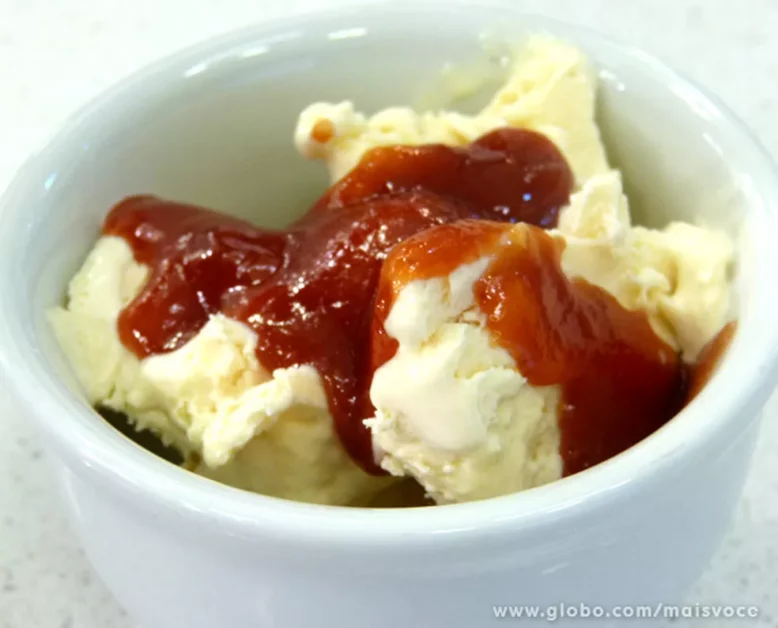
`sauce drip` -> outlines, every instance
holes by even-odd
[[[387,255],[400,242],[431,227],[473,218],[507,222],[526,222],[547,227],[555,226],[559,210],[567,203],[574,179],[564,157],[546,137],[526,130],[500,128],[462,149],[438,145],[385,147],[370,150],[357,167],[321,198],[311,211],[285,231],[266,230],[216,212],[146,196],[130,197],[113,208],[104,224],[103,233],[123,237],[130,245],[137,261],[151,267],[150,278],[139,296],[119,314],[119,333],[122,343],[140,358],[177,349],[194,336],[213,314],[221,313],[248,325],[258,333],[257,358],[267,370],[309,364],[321,374],[338,435],[348,453],[368,472],[381,473],[373,459],[369,432],[361,421],[372,414],[367,393],[372,375],[370,348],[372,312],[381,267]]]
[[[501,129],[485,135],[464,149],[438,145],[378,147],[368,152],[356,168],[331,187],[315,206],[315,210],[345,206],[389,193],[421,189],[466,203],[469,209],[461,213],[461,218],[489,219],[504,222],[523,222],[548,228],[556,226],[559,210],[567,204],[574,180],[568,165],[556,147],[543,135],[520,129]]]
[[[380,327],[391,309],[392,301],[406,282],[449,274],[458,266],[488,255],[493,260],[474,287],[475,302],[487,318],[487,326],[494,340],[511,354],[523,375],[534,386],[561,385],[559,420],[561,435],[560,451],[566,476],[588,468],[627,449],[659,428],[681,409],[685,392],[685,372],[675,351],[654,333],[644,312],[626,311],[611,294],[582,280],[567,278],[560,265],[564,242],[535,227],[472,221],[437,227],[409,239],[396,247],[384,265],[383,276],[387,278],[378,295],[375,326]],[[382,342],[375,356],[374,368],[391,358],[396,347]]]
[[[721,359],[731,343],[737,328],[736,322],[730,322],[722,328],[718,334],[710,341],[706,345],[701,351],[694,366],[689,369],[688,378],[689,382],[686,403],[690,403],[701,391],[715,373]]]

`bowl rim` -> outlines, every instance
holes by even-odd
[[[307,504],[241,491],[192,474],[149,454],[101,421],[63,385],[48,380],[44,358],[36,353],[36,347],[20,341],[12,331],[20,315],[6,302],[0,303],[0,359],[11,389],[30,408],[69,464],[143,509],[191,517],[192,521],[215,522],[242,535],[270,536],[291,542],[325,543],[352,547],[374,545],[450,544],[490,533],[535,529],[551,522],[564,523],[643,490],[659,479],[684,470],[704,459],[711,444],[728,442],[747,425],[732,426],[733,419],[748,408],[762,408],[778,375],[778,353],[769,349],[778,343],[778,323],[759,313],[759,308],[778,305],[778,295],[756,290],[754,324],[763,326],[764,347],[757,353],[741,342],[741,329],[709,386],[669,424],[627,451],[582,473],[530,490],[477,502],[411,509],[376,510]],[[375,5],[330,8],[270,20],[209,39],[156,61],[119,82],[67,120],[42,151],[33,155],[17,174],[0,201],[0,285],[13,279],[12,234],[23,225],[23,206],[29,206],[48,158],[62,151],[79,135],[116,107],[118,101],[154,79],[252,42],[320,23],[444,12],[462,17],[494,10],[513,20],[524,20],[564,37],[566,32],[615,51],[679,89],[676,93],[702,100],[723,130],[737,135],[771,174],[757,193],[766,200],[759,216],[760,228],[778,236],[778,173],[771,157],[749,130],[724,104],[644,51],[617,43],[591,30],[507,7],[450,3],[419,2],[412,5]],[[767,234],[761,233],[760,261],[778,263],[778,252],[769,250]],[[754,285],[770,276],[765,269],[758,270]],[[57,414],[55,423],[45,419]]]

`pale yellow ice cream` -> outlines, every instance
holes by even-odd
[[[557,410],[561,391],[559,386],[537,387],[528,384],[510,355],[492,339],[473,297],[473,286],[490,262],[488,257],[458,269],[451,276],[410,282],[397,296],[385,324],[386,332],[400,343],[396,355],[375,373],[370,393],[377,415],[367,421],[383,468],[394,475],[415,477],[438,503],[460,502],[506,494],[547,483],[563,476]],[[567,241],[561,264],[568,277],[581,277],[613,294],[626,309],[645,311],[655,332],[691,362],[727,321],[729,309],[729,279],[734,250],[726,235],[675,222],[662,231],[630,226],[628,208],[617,171],[593,176],[572,198],[557,229],[549,232]]]
[[[557,233],[564,235],[567,244],[562,259],[563,268],[570,277],[579,276],[613,294],[626,309],[646,311],[655,332],[673,347],[679,350],[686,361],[693,362],[704,345],[711,340],[726,322],[730,312],[730,283],[734,253],[732,241],[725,233],[705,229],[685,223],[673,222],[660,231],[629,224],[628,202],[623,192],[620,174],[615,170],[588,180],[571,198],[570,205],[561,213]]]
[[[609,169],[594,117],[595,97],[595,83],[585,56],[575,47],[548,37],[536,37],[530,39],[516,58],[506,83],[481,112],[473,116],[446,111],[418,113],[407,107],[390,107],[370,116],[357,112],[350,100],[339,103],[314,103],[302,112],[295,133],[295,144],[303,156],[326,160],[333,181],[339,179],[356,165],[364,152],[373,147],[397,144],[413,145],[439,143],[454,146],[464,145],[497,128],[508,126],[527,128],[544,134],[554,141],[565,156],[579,183]]]
[[[67,307],[50,311],[50,322],[90,402],[127,414],[138,429],[148,429],[189,458],[201,459],[197,472],[226,483],[260,493],[303,501],[341,505],[364,502],[385,488],[391,480],[367,475],[344,452],[333,430],[326,397],[318,372],[307,366],[277,370],[271,374],[261,367],[255,356],[256,334],[244,324],[215,315],[194,338],[176,351],[140,360],[122,345],[116,328],[119,313],[141,289],[148,270],[134,261],[129,245],[119,237],[102,237],[69,285]]]
[[[400,343],[396,355],[375,373],[369,396],[377,409],[375,418],[367,420],[382,467],[396,476],[414,476],[438,503],[468,501],[522,490],[558,479],[562,474],[557,417],[558,387],[534,387],[528,384],[508,352],[494,343],[474,301],[473,286],[491,261],[486,257],[458,269],[449,276],[411,282],[399,294],[385,323],[386,332]]]
[[[52,325],[91,403],[124,412],[139,429],[149,429],[193,459],[201,459],[197,472],[246,490],[303,501],[334,504],[367,504],[394,480],[366,475],[344,452],[335,433],[320,375],[309,365],[268,373],[255,358],[256,336],[252,329],[222,316],[214,316],[194,338],[175,352],[139,360],[121,345],[117,331],[118,312],[140,291],[148,270],[134,262],[129,246],[120,238],[101,237],[69,288],[67,306],[51,312]],[[519,126],[546,134],[563,151],[576,177],[576,188],[553,233],[567,242],[561,263],[568,276],[579,276],[610,291],[625,308],[645,311],[655,331],[690,362],[728,319],[732,246],[727,236],[677,222],[660,231],[632,226],[619,172],[609,167],[594,117],[595,81],[580,50],[547,37],[532,38],[515,62],[505,85],[481,112],[471,117],[451,112],[419,113],[404,107],[386,109],[371,116],[358,113],[352,103],[314,103],[301,114],[294,139],[302,155],[325,160],[334,181],[351,169],[369,147],[438,142],[459,147],[498,127]],[[512,357],[492,340],[474,300],[472,288],[490,260],[485,257],[444,277],[408,283],[398,295],[386,322],[386,332],[400,343],[396,355],[377,371],[369,394],[377,413],[367,421],[381,466],[395,476],[415,478],[438,503],[461,502],[519,491],[558,479],[562,474],[557,418],[558,386],[534,387],[521,375]]]

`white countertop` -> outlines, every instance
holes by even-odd
[[[45,139],[69,113],[122,76],[154,59],[202,38],[279,14],[318,5],[335,5],[339,0],[0,0],[0,79],[4,85],[0,99],[0,190],[4,189],[23,159]],[[65,519],[48,457],[34,429],[21,421],[0,382],[0,628],[136,628],[95,577]],[[778,42],[773,31],[778,22],[778,3],[773,0],[742,0],[737,3],[711,0],[521,0],[524,9],[584,24],[646,48],[717,93],[752,126],[773,154],[778,156]],[[778,395],[767,408],[760,443],[745,492],[725,542],[689,598],[689,603],[758,605],[762,611],[758,625],[778,626]],[[734,622],[697,621],[694,626],[735,626]]]

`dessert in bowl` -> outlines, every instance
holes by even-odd
[[[310,104],[299,117],[294,139],[302,155],[326,160],[332,184],[303,216],[281,231],[199,207],[149,195],[131,196],[114,205],[103,222],[101,237],[70,284],[65,305],[50,311],[53,328],[92,404],[123,414],[134,429],[151,431],[180,454],[186,466],[203,475],[263,494],[330,505],[369,505],[406,477],[437,504],[454,503],[508,494],[579,472],[618,454],[658,429],[691,400],[713,370],[736,326],[732,316],[733,245],[727,233],[676,221],[661,230],[632,225],[619,171],[609,166],[595,118],[596,85],[593,71],[580,49],[548,36],[534,36],[505,58],[507,78],[487,106],[473,115],[444,111],[420,113],[397,106],[364,116],[350,102]]]
[[[730,114],[649,57],[553,22],[479,9],[374,9],[306,17],[241,33],[180,54],[122,85],[88,109],[27,166],[7,195],[3,214],[8,297],[2,307],[5,363],[31,414],[40,417],[64,463],[67,494],[90,557],[122,603],[147,625],[349,625],[478,625],[490,622],[493,604],[575,602],[624,604],[673,599],[698,573],[722,532],[741,484],[761,409],[774,379],[772,296],[766,289],[773,256],[775,180],[770,161]],[[154,244],[168,242],[167,215],[177,242],[196,240],[204,206],[232,214],[230,237],[250,233],[239,248],[268,259],[265,238],[284,234],[280,257],[286,255],[291,224],[310,226],[352,210],[368,198],[381,227],[404,211],[430,222],[387,243],[364,293],[350,290],[348,311],[374,314],[344,332],[329,319],[301,345],[317,358],[274,363],[259,347],[271,334],[245,306],[246,289],[267,288],[267,276],[225,284],[233,302],[220,292],[191,327],[165,326],[154,313],[192,311],[167,302],[133,317],[155,289],[169,296],[174,255],[144,255],[133,236],[152,233]],[[345,105],[318,105],[295,117],[312,102],[350,99],[368,111],[409,102],[444,64],[478,57],[478,35],[490,29],[517,43],[544,31],[561,56],[589,58],[598,83],[598,117],[606,151],[576,158],[576,124],[521,124],[504,115],[470,116],[471,131],[435,120],[359,116]],[[598,304],[583,309],[630,319],[610,353],[625,359],[579,363],[563,350],[560,365],[576,364],[577,382],[611,381],[597,395],[575,395],[557,372],[536,377],[527,371],[543,359],[524,360],[534,340],[567,324],[533,326],[529,339],[509,340],[522,315],[545,318],[531,289],[516,302],[498,296],[517,292],[500,268],[553,277],[546,287],[578,326],[593,319],[576,315],[581,289]],[[189,363],[234,363],[236,346],[250,376],[238,399],[267,384],[312,375],[293,392],[317,417],[269,417],[267,400],[208,421],[192,410],[209,376],[180,383]],[[524,182],[552,176],[553,183],[480,204],[471,194],[497,190],[502,177],[457,191],[414,179],[402,190],[396,163],[422,159],[431,149],[464,161],[514,164]],[[121,393],[121,379],[97,360],[104,387],[92,386],[68,341],[100,337],[102,324],[120,343],[97,345],[133,357],[136,367],[175,391],[167,407],[180,406],[181,391],[194,390],[184,421],[157,401]],[[647,417],[642,431],[591,452],[568,447],[559,408],[578,408],[611,395],[629,404],[620,416]],[[369,410],[341,412],[321,358],[332,358],[338,345],[380,354],[375,335],[397,344],[370,370]],[[199,473],[270,496],[225,487],[157,459],[104,424],[88,402],[110,405],[156,431],[184,454]],[[690,397],[681,362],[693,364],[730,319],[738,322],[732,341],[708,383],[684,409],[677,396]],[[386,509],[338,507],[384,491],[395,475],[419,484],[439,507]],[[523,415],[538,447],[515,438],[515,451],[491,427],[514,423],[530,401],[545,410]],[[330,313],[342,299],[332,293],[372,263],[369,255],[318,293]],[[72,320],[78,304],[114,288],[110,314],[101,319],[88,301],[78,334]],[[63,291],[93,245],[102,224],[104,235],[73,283],[103,277],[101,289]],[[294,128],[303,153],[327,158],[334,184],[329,193],[323,167],[296,156],[290,140]],[[470,392],[446,382],[441,364],[455,355],[465,361],[448,367],[468,380]],[[395,196],[364,196],[366,167]],[[179,263],[182,286],[197,295],[206,293]],[[632,277],[653,279],[653,292],[624,285]],[[120,258],[132,282],[99,262]],[[360,457],[353,443],[368,435],[369,455]],[[431,327],[419,322],[433,309],[445,310]],[[331,474],[319,462],[335,455],[339,472]],[[507,327],[497,324],[499,306],[512,311]],[[591,101],[579,118],[595,129]],[[305,240],[304,253],[335,239]],[[431,261],[446,268],[447,273],[424,273]],[[602,418],[604,406],[591,405],[587,415]],[[220,475],[244,455],[239,472]],[[705,288],[675,298],[696,281]],[[738,269],[737,292],[730,282],[730,267]],[[636,362],[644,378],[628,376]],[[562,77],[580,77],[568,64]],[[304,590],[308,604],[293,602]]]

